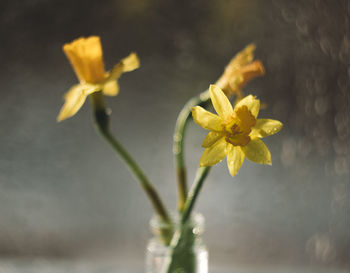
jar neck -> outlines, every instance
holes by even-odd
[[[177,213],[173,215],[173,223],[171,224],[163,222],[157,215],[153,216],[150,221],[150,227],[153,234],[157,241],[162,242],[160,243],[165,244],[161,234],[168,233],[172,237],[173,233],[177,230],[181,228],[179,215]],[[183,227],[183,231],[192,237],[196,238],[200,238],[204,231],[204,218],[202,214],[196,213],[192,213],[191,217]]]

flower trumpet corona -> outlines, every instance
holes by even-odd
[[[139,60],[136,54],[132,53],[115,65],[113,69],[109,72],[106,72],[104,67],[102,47],[99,36],[93,36],[86,38],[79,38],[70,43],[64,45],[63,50],[70,62],[80,83],[71,87],[69,91],[64,96],[65,102],[57,118],[57,121],[61,121],[70,117],[77,113],[84,103],[87,97],[92,93],[102,91],[103,95],[116,96],[119,91],[117,80],[121,75],[122,73],[131,71],[137,69],[139,66]]]
[[[218,115],[212,113],[207,111],[198,105],[192,109],[192,114],[195,122],[205,129],[211,130],[203,141],[202,145],[205,149],[201,157],[200,162],[200,167],[211,166],[220,162],[227,156],[227,164],[231,175],[235,176],[243,163],[245,157],[254,162],[261,164],[271,164],[271,155],[266,145],[259,139],[277,133],[282,127],[282,123],[276,120],[266,119],[257,119],[260,107],[260,101],[251,95],[244,98],[237,103],[233,109],[232,105],[222,90],[215,85],[211,85],[209,89],[211,101]]]
[[[226,67],[224,72],[221,77],[217,80],[216,85],[222,89],[225,94],[229,97],[236,95],[237,97],[236,102],[243,98],[243,94],[241,89],[251,80],[256,77],[265,75],[265,70],[263,65],[260,60],[254,60],[254,52],[255,48],[256,48],[254,44],[250,44],[244,48],[244,49],[234,56]]]

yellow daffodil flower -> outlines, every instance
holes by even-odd
[[[232,105],[222,90],[215,85],[211,85],[209,89],[210,97],[213,105],[218,115],[212,113],[207,111],[198,105],[192,109],[192,115],[195,122],[205,129],[210,130],[209,134],[205,138],[201,146],[205,148],[200,160],[200,166],[211,166],[220,162],[227,156],[227,164],[231,175],[235,176],[243,163],[245,157],[254,162],[262,164],[271,164],[271,155],[266,145],[259,139],[277,133],[282,127],[282,123],[276,120],[266,119],[257,119],[260,108],[260,101],[251,95],[244,98],[237,103],[233,109]]]
[[[237,102],[243,98],[243,94],[241,88],[249,81],[256,77],[261,76],[265,74],[265,70],[263,65],[261,61],[257,60],[253,61],[254,57],[254,51],[256,47],[253,43],[247,46],[234,57],[226,67],[224,73],[218,80],[215,84],[222,89],[225,94],[229,97],[236,95],[237,97]]]
[[[87,38],[79,38],[70,43],[64,45],[63,50],[70,62],[80,83],[71,87],[69,91],[64,96],[65,102],[57,118],[57,121],[61,121],[70,117],[77,113],[84,103],[88,95],[100,91],[109,96],[116,96],[119,92],[119,87],[116,80],[120,77],[122,73],[131,71],[137,69],[139,66],[139,60],[136,54],[132,53],[115,65],[113,69],[109,72],[106,72],[104,67],[102,47],[99,36],[92,36]]]

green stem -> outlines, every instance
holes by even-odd
[[[195,179],[193,183],[190,191],[186,200],[181,218],[181,223],[184,225],[186,223],[190,216],[198,196],[201,189],[204,183],[205,178],[206,178],[210,171],[211,167],[200,167],[197,171]]]
[[[188,195],[187,199],[185,203],[183,212],[180,219],[181,223],[178,230],[175,232],[170,244],[170,249],[168,254],[165,258],[161,272],[166,273],[185,272],[192,273],[196,272],[195,259],[193,255],[193,233],[188,234],[186,227],[187,222],[190,217],[192,211],[201,189],[204,183],[203,183],[211,168],[212,167],[203,167],[198,169],[195,180]]]
[[[171,219],[156,190],[141,169],[132,157],[118,141],[113,135],[110,131],[109,124],[109,116],[106,109],[102,92],[97,92],[89,95],[94,111],[95,123],[99,132],[104,138],[113,148],[120,156],[124,161],[129,168],[134,177],[139,181],[141,186],[147,195],[154,209],[161,220],[168,224],[172,224]],[[165,243],[169,244],[171,238],[171,234],[164,234],[163,238]]]
[[[178,202],[178,208],[181,213],[180,223],[181,222],[180,230],[177,230],[172,238],[170,245],[170,251],[164,262],[162,269],[162,273],[171,273],[176,271],[179,264],[183,267],[181,256],[182,251],[181,248],[182,241],[185,240],[186,235],[183,230],[187,221],[190,217],[196,201],[205,179],[210,171],[211,167],[203,167],[198,169],[190,191],[187,196],[187,189],[186,172],[184,156],[184,138],[187,126],[191,116],[192,108],[198,105],[203,105],[208,102],[210,98],[208,89],[197,96],[194,97],[187,102],[181,111],[176,122],[174,138],[174,145],[173,152],[174,150],[179,195]],[[192,272],[194,270],[190,263],[189,267],[187,269]],[[190,259],[189,257],[184,259],[185,260]]]
[[[175,160],[177,177],[178,199],[178,209],[180,212],[183,211],[184,207],[187,197],[187,188],[186,169],[184,157],[184,138],[188,122],[191,116],[191,111],[194,106],[199,105],[203,105],[210,100],[208,89],[200,94],[190,99],[185,105],[181,111],[177,119],[175,128],[173,154],[174,152]]]

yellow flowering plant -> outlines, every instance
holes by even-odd
[[[233,109],[232,105],[222,90],[215,85],[211,85],[209,91],[211,100],[218,115],[211,113],[199,106],[193,107],[192,112],[194,121],[202,127],[210,131],[203,141],[202,145],[205,149],[200,160],[200,167],[211,166],[221,161],[227,156],[227,164],[231,175],[235,176],[243,163],[245,157],[256,163],[265,164],[271,164],[271,156],[270,152],[260,138],[268,136],[277,133],[282,127],[282,123],[278,121],[270,119],[257,119],[260,107],[260,101],[251,95],[244,98],[237,103]]]
[[[191,215],[195,203],[211,166],[218,163],[227,157],[227,165],[231,176],[235,176],[246,158],[254,162],[262,164],[271,164],[271,155],[268,149],[260,139],[278,132],[282,127],[282,122],[270,119],[257,119],[260,108],[260,101],[251,95],[244,97],[243,88],[248,82],[256,77],[264,75],[265,70],[261,61],[254,59],[255,44],[249,45],[240,52],[230,61],[221,77],[205,91],[190,99],[180,112],[175,125],[174,142],[174,151],[178,190],[178,199],[179,225],[175,228],[173,221],[155,188],[133,158],[117,139],[110,129],[110,113],[105,106],[104,95],[111,96],[116,96],[119,92],[118,78],[124,73],[137,69],[139,65],[139,60],[136,54],[132,53],[120,61],[109,71],[105,71],[102,48],[100,38],[96,36],[85,38],[80,38],[63,46],[63,50],[70,62],[80,83],[70,88],[64,97],[64,103],[57,118],[59,122],[76,114],[83,105],[88,97],[92,105],[95,124],[101,135],[121,158],[139,182],[149,199],[160,221],[168,226],[172,227],[160,231],[164,245],[169,246],[169,254],[163,264],[162,273],[169,273],[182,272],[195,273],[193,258],[183,247],[191,246],[192,239],[186,244],[182,243],[187,238],[184,231],[184,227]],[[199,125],[209,131],[202,144],[205,149],[201,157],[196,176],[189,190],[187,186],[186,171],[184,156],[184,142],[187,126],[191,118]],[[212,102],[217,115],[205,110]],[[229,98],[235,98],[234,106],[230,104]]]
[[[136,54],[132,53],[115,65],[111,72],[106,72],[104,66],[102,46],[100,41],[100,37],[94,36],[86,38],[79,38],[70,43],[64,45],[63,50],[70,62],[80,83],[74,86],[65,94],[64,98],[65,102],[56,120],[61,121],[75,115],[84,103],[87,97],[89,97],[94,110],[95,123],[100,133],[112,147],[121,157],[139,181],[149,198],[154,209],[159,217],[165,222],[171,222],[170,218],[167,211],[156,190],[143,172],[131,156],[112,134],[109,127],[109,113],[105,105],[103,95],[112,96],[116,96],[119,92],[119,87],[117,80],[122,73],[131,71],[139,67],[139,60]],[[164,243],[168,244],[170,239],[168,234],[163,234]]]
[[[95,36],[92,36],[88,38],[80,38],[70,43],[63,46],[64,51],[71,64],[80,83],[71,87],[69,91],[64,96],[65,102],[57,118],[58,122],[70,117],[77,113],[84,103],[87,97],[93,93],[101,91],[104,95],[111,96],[116,96],[119,92],[119,87],[117,80],[121,75],[122,73],[131,71],[137,69],[139,66],[139,60],[136,54],[132,53],[115,65],[113,69],[109,72],[105,72],[101,42],[99,37]]]
[[[260,60],[254,60],[254,51],[257,47],[253,44],[246,46],[246,47],[234,57],[226,67],[224,72],[215,84],[223,90],[226,95],[230,97],[235,95],[237,101],[243,98],[244,95],[242,89],[244,85],[254,78],[265,74],[265,70],[263,65]]]
[[[256,48],[254,44],[250,44],[232,58],[222,74],[215,84],[222,89],[227,96],[232,98],[234,95],[237,103],[244,96],[242,89],[248,82],[256,77],[262,76],[266,73],[262,62],[258,60],[254,60],[254,52]],[[178,191],[178,210],[183,211],[188,192],[187,185],[186,170],[184,156],[184,141],[188,122],[191,120],[191,114],[192,108],[199,105],[203,106],[207,106],[210,100],[209,90],[205,90],[205,91],[190,99],[185,105],[178,116],[175,128],[174,139],[174,148],[173,148],[175,159],[177,177]]]

